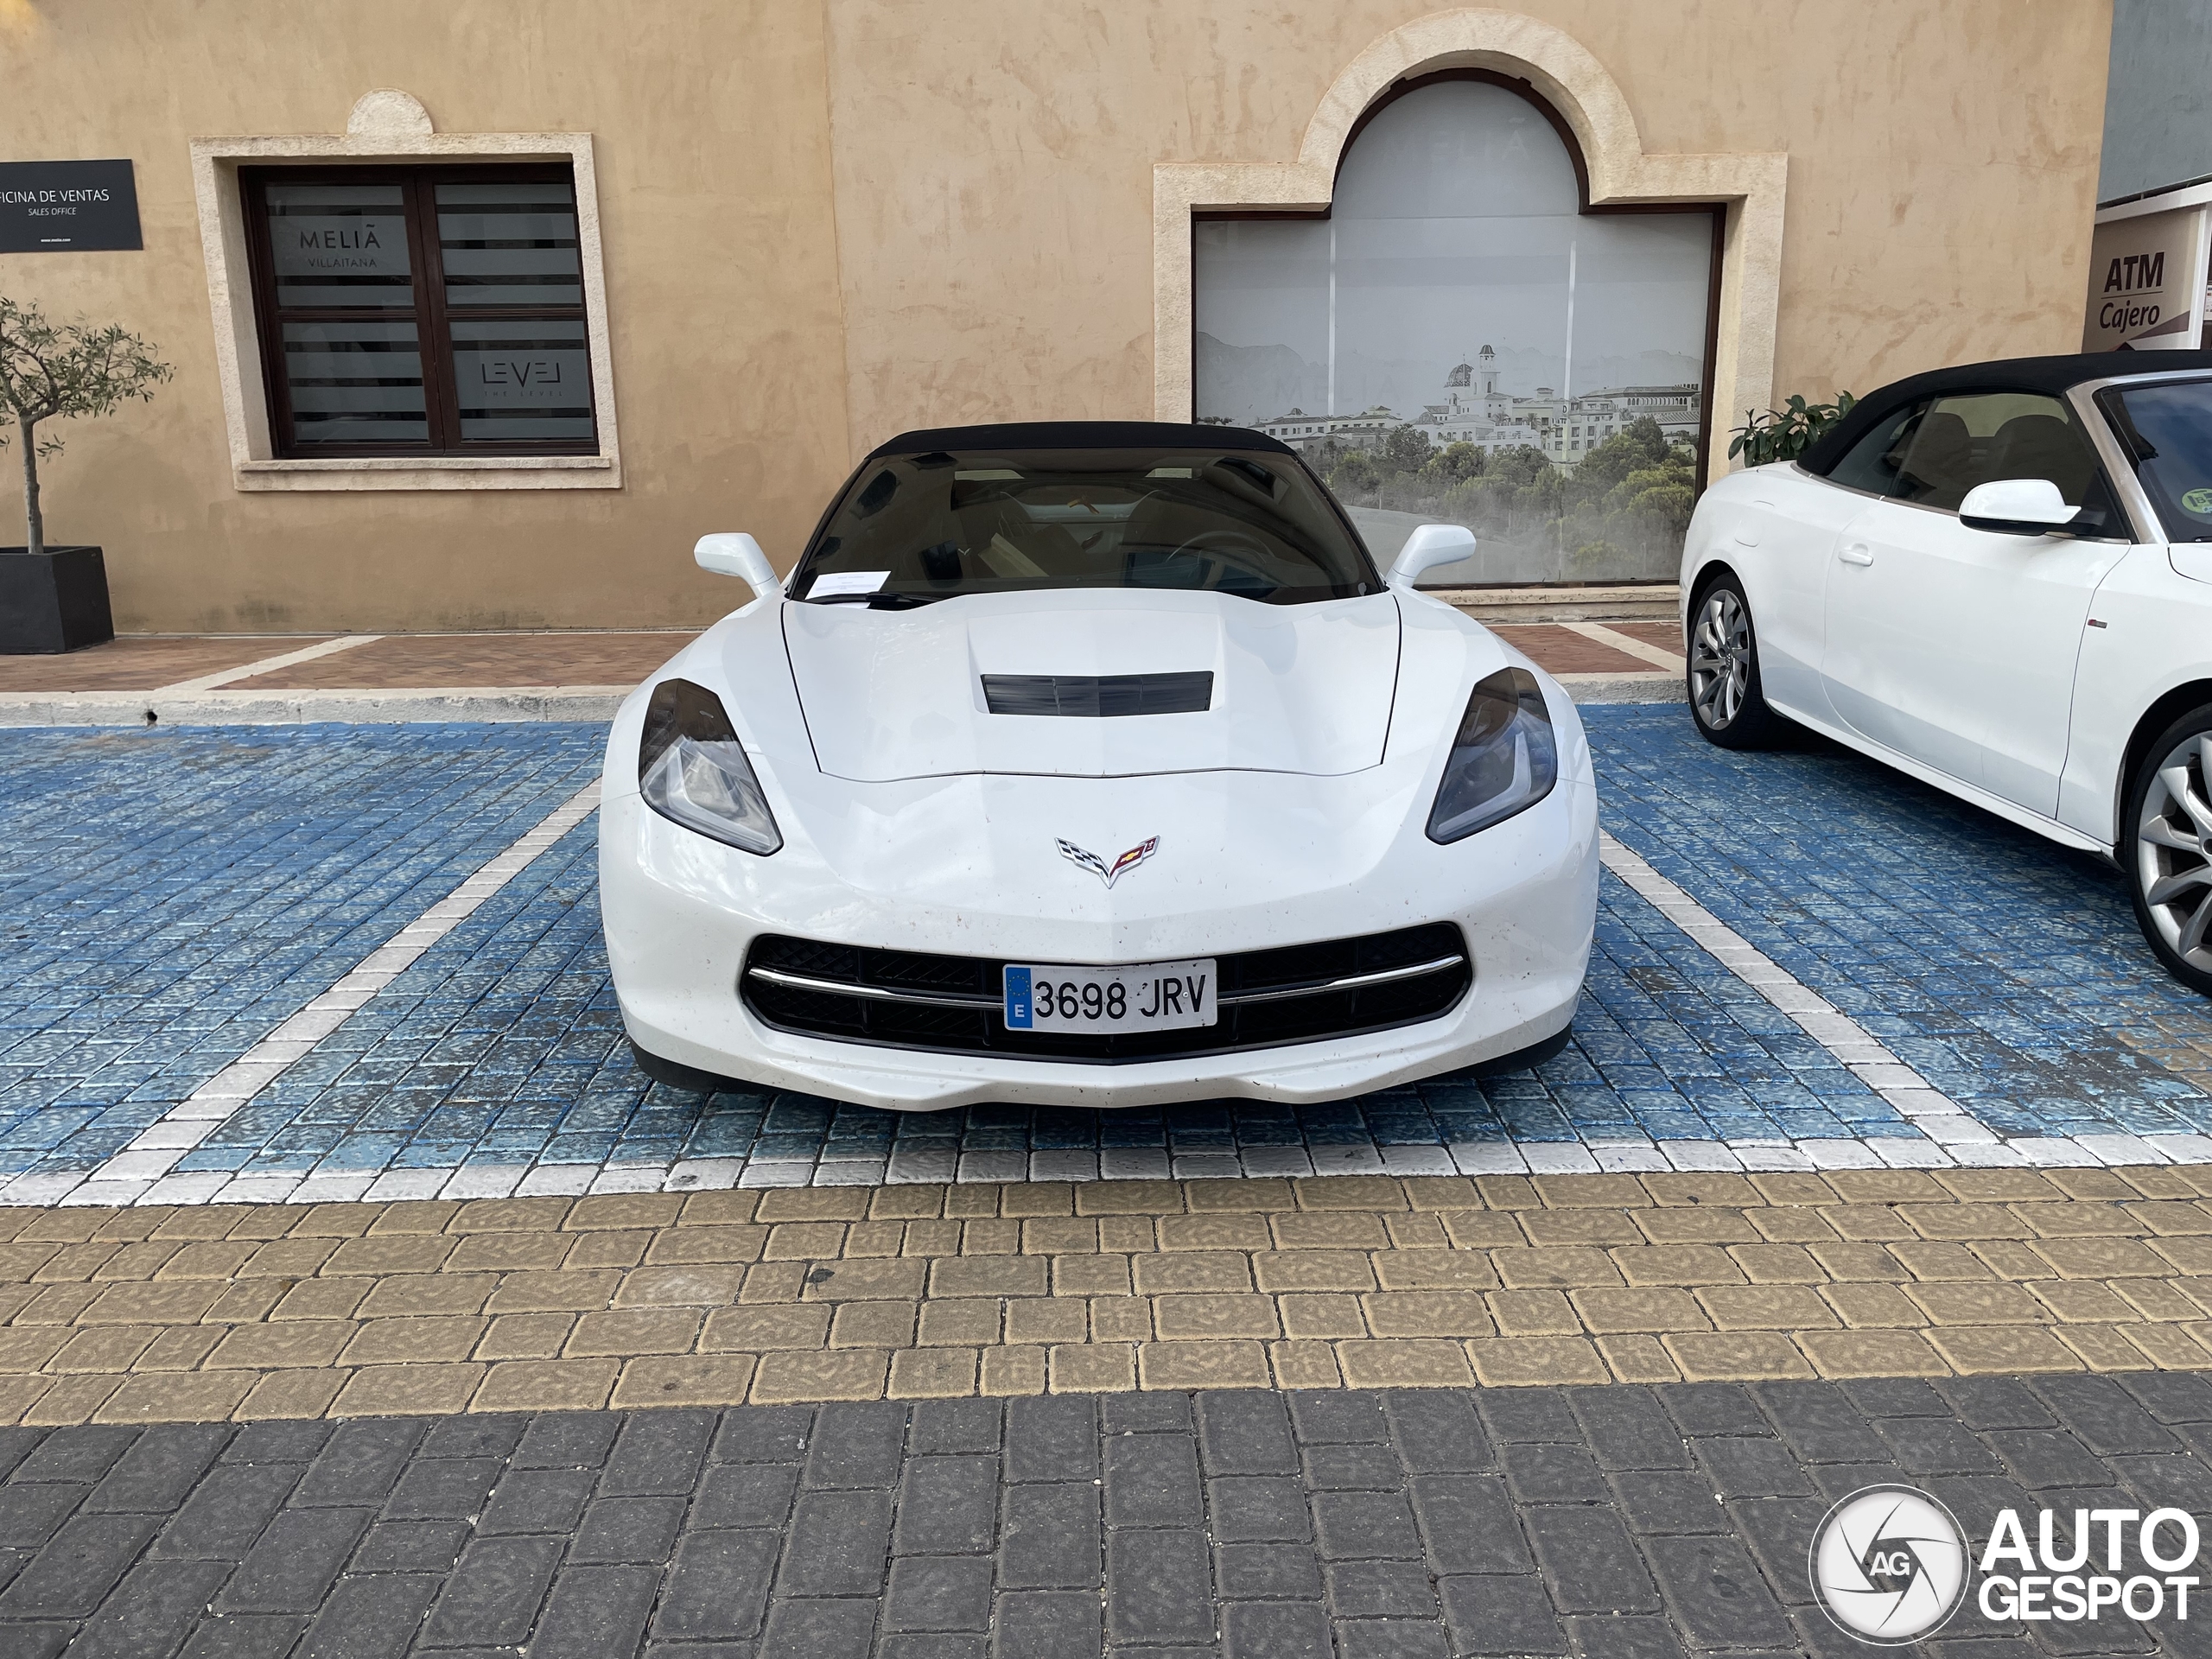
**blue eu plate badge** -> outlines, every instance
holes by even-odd
[[[1005,1022],[1009,1029],[1026,1030],[1033,1028],[1032,971],[1028,967],[1007,966],[1004,971]]]

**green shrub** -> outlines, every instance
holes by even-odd
[[[1770,409],[1762,413],[1747,410],[1745,425],[1732,429],[1728,454],[1732,459],[1742,454],[1748,467],[1795,459],[1852,409],[1857,400],[1847,391],[1843,391],[1834,404],[1809,404],[1801,395],[1790,395],[1782,410]]]

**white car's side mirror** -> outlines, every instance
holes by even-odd
[[[747,582],[760,597],[766,597],[781,592],[781,583],[763,550],[749,533],[725,532],[703,535],[695,545],[695,560],[700,568],[713,573],[737,577]]]
[[[2075,509],[2067,505],[2056,484],[2040,478],[1994,480],[1976,486],[1965,495],[1959,510],[1960,521],[1968,528],[2003,534],[2038,537],[2069,524],[2075,517]]]
[[[1478,545],[1476,536],[1465,526],[1452,524],[1428,524],[1417,527],[1411,532],[1388,573],[1387,580],[1390,586],[1411,589],[1418,575],[1436,566],[1457,562],[1472,556]]]

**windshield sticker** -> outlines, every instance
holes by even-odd
[[[889,577],[889,570],[823,573],[816,576],[809,590],[808,599],[816,600],[836,596],[873,594],[881,588]]]
[[[2183,493],[2179,498],[2179,504],[2185,511],[2195,516],[2212,518],[2212,488],[2200,487]]]

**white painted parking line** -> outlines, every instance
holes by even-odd
[[[1910,1121],[1926,1138],[1898,1136],[1802,1141],[1793,1149],[1818,1167],[1922,1167],[1955,1165],[2087,1166],[2202,1160],[2195,1150],[2123,1135],[2003,1139],[1928,1082],[1873,1035],[1734,931],[1637,854],[1601,830],[1602,862],[1721,964],[1783,1013]],[[1688,1149],[1725,1147],[1748,1168],[1799,1167],[1752,1160],[1753,1148],[1732,1143],[1668,1141],[1659,1147],[1680,1167],[1694,1167],[1679,1160]],[[2174,1143],[2199,1137],[2161,1137]]]
[[[175,1173],[175,1166],[229,1117],[305,1055],[597,807],[600,786],[595,781],[564,803],[358,963],[354,968],[78,1183],[57,1191],[54,1177],[23,1177],[0,1187],[0,1203],[108,1205],[285,1200],[305,1183],[293,1176],[234,1177],[224,1172]],[[459,1172],[433,1171],[440,1185],[461,1180]],[[316,1197],[360,1197],[362,1193],[318,1190]],[[339,1178],[330,1185],[353,1185],[350,1178]],[[510,1191],[519,1172],[506,1178]]]
[[[1871,1088],[1909,1117],[1919,1122],[1941,1117],[1965,1117],[1964,1109],[1929,1084],[1883,1043],[1718,919],[1684,891],[1607,833],[1600,831],[1602,862],[1730,971],[1783,1013]],[[1981,1136],[1996,1138],[1984,1128]]]
[[[1589,639],[1671,671],[1681,672],[1685,666],[1685,659],[1681,653],[1654,645],[1599,623],[1576,621],[1567,621],[1560,626]]]
[[[151,695],[171,696],[191,696],[264,673],[315,660],[377,641],[384,636],[353,634],[253,661],[239,666],[162,686]]]

